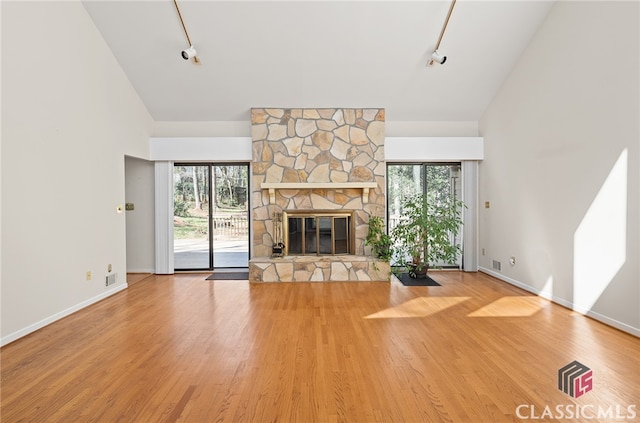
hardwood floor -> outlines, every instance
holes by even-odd
[[[130,286],[144,279],[153,275],[154,274],[148,273],[127,273],[127,284]]]
[[[395,282],[249,284],[245,281],[208,281],[200,274],[146,277],[122,292],[2,348],[1,422],[440,422],[518,422],[517,406],[521,417],[541,416],[546,406],[568,410],[578,406],[592,414],[600,407],[616,407],[629,418],[640,397],[640,340],[482,274],[443,272],[432,275],[441,287],[405,287]],[[557,389],[557,370],[576,359],[593,370],[593,390],[575,399]]]

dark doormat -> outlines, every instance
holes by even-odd
[[[408,273],[402,273],[396,276],[404,286],[442,286],[427,275],[425,278],[411,278]]]
[[[205,279],[208,280],[248,280],[249,276],[249,271],[214,271],[210,276]]]

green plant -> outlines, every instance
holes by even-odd
[[[391,237],[396,249],[399,266],[406,267],[411,277],[424,277],[429,267],[429,263],[444,262],[453,263],[461,252],[461,247],[451,242],[452,238],[458,234],[462,225],[461,211],[464,206],[463,202],[451,196],[443,197],[439,201],[427,202],[423,195],[417,195],[404,199],[401,206],[402,216],[391,232]]]
[[[174,198],[174,216],[187,217],[191,216],[189,212],[190,204],[187,202],[176,200]]]
[[[368,232],[364,244],[367,246],[371,246],[373,255],[382,260],[389,261],[393,255],[392,240],[390,236],[386,234],[384,221],[381,217],[375,216],[370,216],[368,223]]]

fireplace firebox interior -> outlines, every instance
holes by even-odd
[[[329,212],[307,211],[283,212],[285,254],[290,255],[336,255],[353,254],[352,248],[353,244],[352,212]]]

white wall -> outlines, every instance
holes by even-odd
[[[639,2],[557,2],[482,118],[479,132],[485,141],[485,159],[480,166],[480,204],[490,200],[490,208],[482,208],[480,215],[480,248],[486,251],[479,264],[487,271],[631,333],[640,334],[639,203],[640,133]],[[492,260],[500,260],[503,269],[499,272],[492,269]],[[511,256],[517,257],[515,266],[508,264]]]
[[[385,158],[387,162],[404,162],[449,161],[482,160],[484,153],[484,145],[482,137],[391,137],[387,136],[385,140]]]
[[[167,137],[159,138],[153,137],[150,141],[150,154],[151,160],[181,162],[179,161],[192,162],[250,162],[252,159],[252,142],[251,137],[227,137]]]
[[[206,161],[231,162],[248,162],[252,160],[252,144],[251,137],[228,137],[151,137],[150,142],[150,158],[157,161],[190,162]],[[442,161],[483,160],[483,139],[479,137],[396,137],[386,136],[385,143],[385,155],[387,161]]]
[[[153,127],[152,136],[157,137],[214,137],[218,136],[231,137],[251,137],[251,121],[250,110],[247,110],[246,120],[240,121],[212,121],[200,122],[202,121],[190,122],[160,121],[154,122]]]
[[[116,212],[117,206],[125,204],[124,155],[148,157],[151,118],[80,2],[6,2],[2,3],[2,284],[1,337],[4,344],[126,286],[125,214]],[[104,281],[109,263],[120,276],[116,285],[106,288]],[[92,280],[85,281],[86,271],[92,271]]]
[[[154,162],[125,156],[125,195],[126,203],[131,203],[135,206],[133,210],[125,212],[126,226],[126,271],[133,273],[153,273],[155,268],[155,258],[154,251],[155,239],[154,212],[155,208],[154,183]]]
[[[417,136],[426,137],[477,137],[479,133],[477,121],[424,121],[420,122],[410,121],[390,121],[386,120],[385,125],[386,137],[413,137]]]
[[[242,121],[210,122],[178,122],[156,121],[153,125],[153,137],[251,137],[250,110],[247,110],[246,120]],[[478,137],[478,121],[392,121],[386,120],[385,125],[385,136],[390,137]]]

